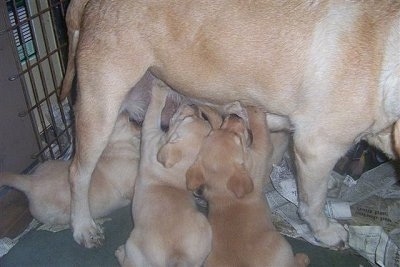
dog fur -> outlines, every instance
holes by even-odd
[[[303,254],[296,255],[296,261],[290,246],[273,225],[269,208],[263,193],[264,177],[269,175],[271,169],[272,145],[264,113],[251,106],[248,112],[250,128],[252,135],[248,135],[244,121],[240,117],[230,116],[225,119],[221,129],[214,129],[205,140],[195,162],[187,172],[187,185],[190,190],[197,190],[202,187],[203,193],[209,204],[208,218],[211,225],[213,234],[212,249],[205,263],[205,267],[262,266],[307,266],[309,262],[308,257]]]
[[[140,151],[140,128],[128,120],[129,119],[126,113],[120,115],[117,121],[107,146],[99,160],[93,173],[88,194],[91,214],[96,218],[102,217],[111,213],[112,211],[130,204],[132,200],[139,161]],[[10,173],[0,173],[0,186],[6,185],[12,187],[25,193],[29,201],[29,208],[32,215],[42,223],[54,225],[66,224],[70,224],[70,205],[71,197],[70,186],[68,180],[68,169],[71,161],[53,160],[49,160],[38,166],[33,174],[25,175]]]
[[[68,48],[68,56],[67,67],[62,84],[59,99],[64,100],[71,92],[73,83],[76,72],[75,63],[77,46],[79,41],[80,27],[84,10],[88,0],[71,0],[66,15],[66,24],[68,32],[68,37],[69,41]],[[140,124],[142,123],[146,110],[150,101],[151,91],[150,91],[157,78],[149,72],[146,72],[144,76],[140,79],[138,83],[134,85],[130,92],[126,97],[120,109],[121,111],[125,111],[129,114],[130,118]],[[168,127],[169,120],[175,112],[180,103],[190,102],[181,95],[170,91],[162,116],[162,125],[164,128]]]
[[[134,220],[134,228],[127,242],[116,251],[116,256],[122,266],[151,266],[155,267],[174,266],[187,266],[200,267],[211,249],[211,229],[206,217],[197,210],[193,196],[186,188],[185,173],[194,160],[200,148],[203,139],[211,129],[210,124],[197,115],[195,109],[186,105],[182,105],[171,119],[169,131],[165,133],[160,129],[161,117],[161,111],[164,106],[167,93],[166,88],[153,87],[152,98],[143,123],[141,144],[142,143],[139,171],[132,208],[132,213]]]
[[[84,9],[76,52],[76,69],[79,90],[75,113],[76,117],[77,150],[70,169],[70,180],[73,191],[71,216],[75,240],[90,247],[99,242],[98,230],[91,217],[87,197],[90,176],[107,142],[123,101],[129,91],[148,70],[180,93],[204,103],[224,104],[235,100],[260,107],[265,111],[282,117],[293,127],[294,151],[297,168],[299,196],[299,214],[307,222],[317,239],[328,246],[338,246],[347,240],[347,232],[339,223],[328,220],[323,211],[326,196],[328,175],[336,162],[356,140],[368,136],[374,136],[395,123],[400,117],[400,0],[364,1],[331,0],[257,1],[189,1],[184,3],[165,0],[159,1],[151,0],[123,1],[89,0]],[[396,141],[400,135],[394,135]]]

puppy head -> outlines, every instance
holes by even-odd
[[[222,117],[218,112],[217,110],[209,106],[205,105],[199,105],[199,107],[198,109],[202,118],[208,121],[213,129],[218,129],[221,127],[222,121]]]
[[[207,136],[211,129],[210,124],[200,117],[200,113],[196,107],[184,104],[179,107],[178,110],[171,119],[169,129],[166,135],[165,141],[158,152],[157,156],[157,160],[167,168],[171,168],[177,163],[184,159],[189,160],[194,158],[198,152],[203,139]]]
[[[241,198],[247,194],[253,191],[253,183],[251,178],[248,172],[244,166],[244,164],[240,164],[240,165],[235,166],[235,170],[233,174],[229,179],[227,183],[227,188],[235,194],[237,198]]]
[[[178,134],[177,134],[170,137],[165,144],[163,144],[157,154],[157,159],[163,166],[167,168],[171,168],[172,167],[182,159],[182,152],[180,146],[178,145],[179,139],[179,138]]]
[[[187,186],[189,190],[195,190],[204,185],[204,194],[209,196],[214,193],[219,194],[230,192],[234,194],[238,199],[253,191],[253,182],[248,172],[245,167],[246,149],[247,143],[244,136],[246,131],[242,121],[235,116],[230,116],[225,119],[221,129],[213,130],[206,138],[203,143],[202,147],[194,164],[189,169],[186,174]]]
[[[218,175],[213,178],[217,179],[222,178],[220,181],[214,181],[210,180],[206,181],[207,174],[199,161],[196,161],[188,170],[186,173],[186,185],[188,190],[192,191],[196,191],[201,188],[209,189],[217,191],[225,191],[225,187],[232,192],[237,198],[241,198],[247,194],[253,191],[253,183],[250,176],[246,170],[243,165],[235,166],[233,168],[234,171],[231,175],[227,180],[227,182],[225,182],[222,176],[220,178]]]
[[[252,141],[252,135],[250,130],[246,127],[246,123],[243,118],[242,118],[235,114],[230,114],[225,118],[221,127],[221,129],[224,129],[230,132],[234,133],[238,136],[239,136],[242,143],[243,148],[249,147],[251,145]]]

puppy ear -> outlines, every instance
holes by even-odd
[[[182,153],[178,146],[177,147],[176,143],[167,142],[167,143],[163,145],[160,149],[157,154],[157,160],[166,168],[170,168],[180,161],[182,157]]]
[[[253,191],[253,183],[251,178],[248,173],[244,167],[245,166],[240,166],[235,172],[229,179],[227,184],[227,188],[233,192],[236,196],[237,198],[241,198],[245,196],[247,194]]]
[[[201,187],[205,182],[205,181],[202,169],[199,163],[197,161],[187,170],[186,175],[186,185],[188,190],[193,191],[194,191]]]

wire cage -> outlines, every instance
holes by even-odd
[[[34,163],[26,168],[30,168],[39,162],[50,159],[69,158],[72,150],[72,129],[73,119],[71,101],[67,99],[61,102],[57,98],[66,67],[67,59],[67,32],[64,19],[68,0],[3,0],[6,2],[0,8],[6,8],[5,16],[6,28],[0,28],[0,35],[8,34],[14,42],[14,58],[17,66],[18,72],[8,77],[9,81],[20,82],[26,104],[26,109],[18,113],[19,117],[29,116],[33,127],[38,150],[30,156]]]

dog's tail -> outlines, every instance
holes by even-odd
[[[30,189],[31,185],[31,180],[29,179],[30,175],[24,175],[6,172],[2,172],[4,173],[0,173],[0,187],[5,186],[13,187],[14,188],[25,193]]]
[[[69,43],[68,54],[68,60],[66,72],[63,80],[60,95],[60,100],[65,99],[69,94],[71,90],[75,74],[75,57],[77,46],[79,39],[79,35],[81,22],[83,14],[85,7],[89,0],[72,0],[69,5],[67,10],[66,19],[66,23],[68,30],[68,39]]]

